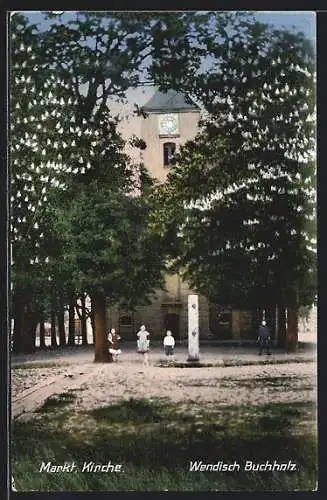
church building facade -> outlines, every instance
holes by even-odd
[[[146,148],[142,153],[142,162],[152,177],[164,183],[173,162],[173,154],[185,142],[194,138],[197,134],[200,117],[200,108],[187,97],[175,91],[170,90],[165,93],[157,92],[152,97],[143,107],[147,117],[141,119],[141,138],[146,142]],[[135,312],[123,311],[117,307],[108,309],[108,328],[115,327],[119,329],[121,336],[127,340],[135,339],[135,335],[141,324],[145,324],[151,335],[152,339],[162,339],[166,329],[171,329],[177,341],[187,339],[188,333],[188,295],[196,292],[177,274],[173,275],[166,274],[164,290],[157,290],[155,297],[150,305],[139,307]],[[218,305],[210,304],[205,297],[199,295],[199,325],[200,339],[237,340],[253,338],[253,314],[248,311],[233,310],[232,308],[223,308]]]

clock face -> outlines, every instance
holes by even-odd
[[[167,114],[163,115],[159,115],[159,134],[162,135],[174,135],[179,133],[178,120],[178,115],[176,114]]]

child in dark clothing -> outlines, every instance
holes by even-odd
[[[108,336],[109,348],[109,352],[112,356],[113,361],[117,362],[120,355],[122,351],[119,348],[119,343],[120,337],[116,332],[114,328],[112,328],[109,333]]]

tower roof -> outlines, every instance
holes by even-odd
[[[163,112],[186,111],[199,111],[199,107],[187,96],[180,92],[173,90],[169,90],[166,92],[157,91],[147,103],[143,106],[144,112]]]

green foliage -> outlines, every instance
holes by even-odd
[[[11,191],[12,211],[12,277],[14,289],[28,291],[29,297],[36,302],[38,308],[49,310],[50,296],[53,291],[63,293],[66,300],[70,293],[94,288],[97,282],[103,291],[102,279],[91,274],[103,271],[101,260],[106,259],[106,236],[111,237],[110,219],[100,219],[104,214],[95,213],[93,218],[100,226],[104,224],[107,234],[103,236],[101,255],[96,254],[96,244],[102,240],[92,222],[92,215],[85,214],[85,206],[92,212],[93,207],[98,206],[97,195],[102,190],[109,201],[119,192],[119,197],[108,210],[113,212],[122,201],[121,215],[131,219],[122,223],[115,239],[126,238],[117,244],[118,252],[121,245],[127,247],[131,240],[129,231],[138,242],[138,248],[134,247],[136,269],[129,272],[128,301],[131,295],[130,289],[146,294],[150,286],[148,282],[153,278],[153,284],[161,285],[161,278],[157,271],[144,273],[144,287],[139,282],[132,285],[131,279],[143,280],[139,267],[147,261],[146,272],[151,267],[150,250],[157,245],[157,237],[145,234],[144,228],[140,229],[143,236],[136,234],[135,230],[146,223],[141,221],[143,210],[142,206],[126,209],[128,203],[124,197],[133,192],[136,170],[123,152],[124,142],[117,130],[118,118],[112,116],[107,108],[108,96],[123,99],[127,89],[138,82],[141,75],[140,66],[151,50],[153,21],[151,15],[144,14],[136,15],[77,12],[69,22],[51,13],[45,14],[50,26],[39,30],[18,13],[11,17],[11,53],[12,59],[11,86],[11,155],[12,177]],[[75,248],[66,236],[75,234],[82,222],[77,220],[84,215],[88,229],[84,233],[95,259],[93,270],[87,271],[92,283],[87,283],[83,265],[83,256],[76,259]],[[111,275],[114,280],[110,287],[110,294],[125,271],[116,268]],[[130,256],[127,252],[118,262],[113,257],[111,265],[125,265]],[[142,189],[149,191],[151,184],[143,172],[141,180]],[[85,197],[87,202],[79,215],[77,206]],[[73,218],[68,204],[72,201],[76,211]],[[134,146],[143,148],[143,144],[135,138]],[[110,270],[103,281],[109,286]],[[156,269],[161,253],[156,251],[159,259],[154,259]],[[76,248],[77,254],[84,251]],[[112,294],[117,298],[118,291]]]
[[[72,292],[99,292],[107,294],[112,302],[126,303],[133,307],[147,299],[154,289],[162,284],[163,257],[168,251],[175,264],[198,290],[212,300],[222,303],[262,305],[274,301],[310,304],[316,289],[315,254],[307,246],[315,235],[315,201],[312,194],[315,186],[314,151],[315,73],[313,48],[303,35],[274,29],[253,21],[251,14],[224,12],[79,12],[66,16],[44,13],[48,27],[37,30],[20,14],[11,15],[11,201],[12,278],[14,290],[26,290],[38,308],[48,311],[52,292],[63,293],[66,300]],[[107,107],[108,98],[124,102],[127,89],[137,85],[145,77],[150,77],[162,89],[173,88],[187,92],[196,99],[204,111],[201,135],[181,149],[177,165],[172,168],[168,185],[157,187],[140,165],[134,165],[124,152],[124,142],[117,129],[119,121]],[[142,150],[146,145],[134,136],[131,145]]]
[[[24,290],[32,300],[37,301],[37,307],[44,310],[48,307],[49,281],[49,256],[47,252],[49,227],[49,217],[47,211],[48,197],[56,193],[63,182],[63,173],[58,170],[58,152],[54,146],[56,114],[60,113],[54,102],[46,104],[47,96],[54,88],[54,81],[47,70],[40,72],[42,60],[38,51],[38,43],[35,27],[29,24],[23,16],[16,14],[11,17],[11,131],[10,135],[11,191],[12,208],[11,213],[12,277],[14,291]]]
[[[91,295],[99,292],[107,295],[111,303],[119,302],[131,308],[143,302],[154,289],[161,285],[163,281],[162,273],[164,268],[163,251],[160,238],[149,230],[147,222],[148,218],[149,205],[143,197],[128,197],[122,193],[112,191],[111,187],[104,186],[96,191],[92,182],[87,190],[79,193],[71,207],[70,216],[70,229],[67,233],[68,257],[74,259],[76,272],[76,281],[80,290],[84,290]]]
[[[309,321],[310,315],[311,310],[312,312],[312,307],[311,305],[309,306],[302,306],[300,307],[298,312],[299,316],[299,319],[306,322]]]
[[[175,88],[192,93],[205,111],[198,136],[184,146],[176,157],[177,163],[168,174],[168,185],[157,190],[162,203],[153,219],[156,228],[170,243],[176,267],[181,267],[184,275],[198,291],[214,302],[239,306],[265,307],[269,304],[312,304],[316,291],[315,212],[315,66],[313,46],[303,35],[282,30],[278,31],[238,16],[230,16],[227,27],[222,16],[216,15],[216,37],[207,40],[208,52],[213,59],[212,70],[195,75]]]

